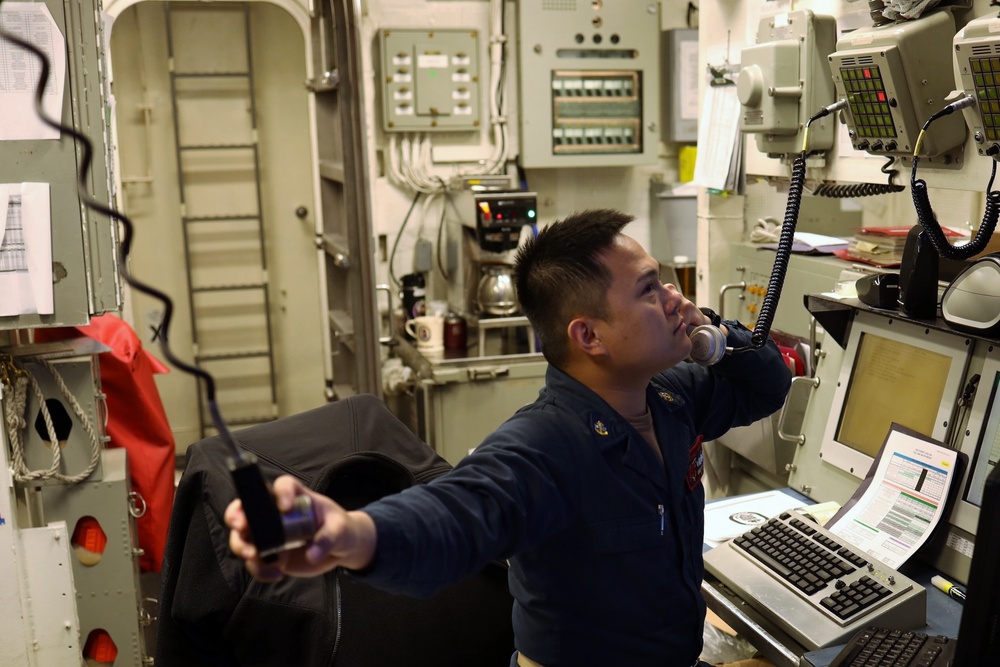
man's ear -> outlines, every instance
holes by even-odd
[[[567,332],[571,345],[589,355],[601,355],[606,354],[606,350],[600,337],[595,329],[593,320],[581,317],[573,319],[568,325]]]

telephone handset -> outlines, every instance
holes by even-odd
[[[719,362],[725,355],[727,351],[726,344],[726,337],[719,328],[712,325],[702,325],[695,328],[689,335],[692,345],[690,356],[691,360],[701,365],[710,366]]]
[[[711,324],[696,326],[688,334],[692,344],[690,359],[699,365],[710,366],[716,364],[728,353],[732,353],[732,348],[726,348],[726,336],[719,327],[722,318],[715,311],[708,308],[701,308],[702,313],[711,319]]]

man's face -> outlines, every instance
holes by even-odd
[[[620,234],[616,241],[601,257],[612,278],[607,295],[609,319],[597,323],[597,333],[608,352],[612,362],[624,372],[647,376],[666,369],[687,358],[691,351],[691,343],[687,333],[688,322],[682,317],[681,308],[686,312],[695,307],[672,286],[664,286],[659,280],[659,264],[635,240]]]

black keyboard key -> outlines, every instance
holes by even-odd
[[[787,578],[788,576],[792,574],[792,571],[783,565],[768,554],[757,547],[751,546],[747,551],[756,558],[783,577]]]
[[[832,661],[829,667],[946,667],[954,657],[955,645],[954,640],[942,636],[930,637],[924,633],[876,628],[867,628],[858,632]]]

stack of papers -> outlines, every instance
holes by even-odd
[[[835,253],[838,257],[852,261],[856,261],[881,267],[896,267],[900,265],[907,237],[913,226],[896,226],[894,227],[866,227],[858,230],[846,249]],[[946,237],[956,239],[961,238],[963,234],[943,226],[942,230]]]
[[[739,127],[741,107],[735,85],[712,85],[707,87],[704,95],[701,120],[699,125],[694,183],[711,191],[742,193],[746,182],[743,168],[744,154],[744,139]]]

